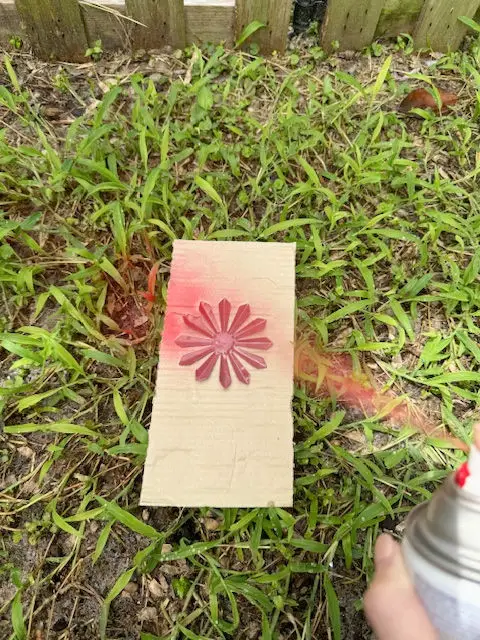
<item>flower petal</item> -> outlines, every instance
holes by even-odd
[[[190,328],[202,334],[210,337],[214,337],[214,332],[204,324],[201,318],[186,314],[188,315],[183,316],[184,323]]]
[[[212,338],[204,338],[195,336],[181,335],[175,340],[175,344],[183,348],[196,347],[203,347],[212,344]]]
[[[213,333],[219,333],[219,328],[212,307],[208,303],[202,302],[199,305],[199,311],[209,327],[215,332]]]
[[[228,354],[230,362],[237,377],[239,381],[245,384],[249,384],[250,380],[250,375],[248,371],[238,359],[233,351]]]
[[[214,368],[219,356],[215,353],[212,354],[196,371],[196,381],[203,381],[207,380],[210,376]]]
[[[250,315],[250,305],[244,304],[239,307],[233,320],[228,332],[233,335],[244,323]]]
[[[235,350],[235,354],[239,356],[248,363],[252,366],[258,369],[263,369],[267,367],[266,362],[263,357],[257,355],[252,353],[248,353],[248,352],[238,348]]]
[[[254,320],[235,333],[235,338],[240,338],[252,335],[261,331],[265,329],[267,321],[264,319],[259,318],[259,319]]]
[[[220,370],[219,378],[222,385],[226,390],[231,384],[231,376],[227,358],[225,355],[221,355]]]
[[[231,309],[231,305],[228,300],[224,298],[219,304],[219,311],[220,323],[222,332],[226,332],[228,329],[228,325]]]
[[[245,347],[251,349],[266,350],[273,346],[272,341],[265,337],[260,337],[258,338],[251,338],[236,340],[236,344],[241,347]]]
[[[187,366],[195,363],[204,358],[213,352],[213,347],[209,346],[209,347],[188,353],[183,356],[182,357],[179,362],[179,366]]]

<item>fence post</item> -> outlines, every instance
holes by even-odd
[[[466,26],[458,20],[459,15],[473,18],[480,4],[480,0],[456,0],[452,8],[452,0],[425,0],[424,4],[413,34],[414,41],[416,48],[431,48],[436,51],[447,51],[457,49],[461,42],[467,30]]]
[[[185,44],[185,25],[184,4],[183,0],[126,0],[126,10],[127,14],[145,26],[134,25],[132,36],[132,42],[134,49],[156,49],[168,44],[176,48],[183,48]]]
[[[78,62],[85,62],[85,53],[88,43],[80,8],[77,0],[15,0],[16,7],[22,21],[25,25],[29,41],[32,47],[41,58]]]
[[[385,0],[329,0],[321,31],[321,39],[322,47],[330,53],[334,48],[332,43],[337,42],[341,50],[359,50],[369,45],[373,40],[381,12],[385,4]]]
[[[257,43],[263,53],[270,53],[274,51],[284,52],[286,46],[291,13],[292,0],[236,0],[236,26],[235,30],[237,40],[247,25],[256,20],[265,24],[266,26],[258,30],[246,41]]]

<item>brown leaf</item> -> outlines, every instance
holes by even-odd
[[[138,590],[138,586],[137,584],[133,582],[129,582],[125,587],[123,590],[121,595],[124,597],[132,597],[136,594]]]
[[[437,113],[445,113],[449,108],[457,102],[458,98],[456,94],[443,91],[444,90],[438,89],[441,102],[440,111],[432,93],[424,88],[420,88],[412,91],[406,96],[397,109],[403,113],[407,113],[416,108],[427,109],[431,109]]]
[[[159,599],[166,596],[168,594],[169,588],[168,583],[166,579],[163,575],[159,574],[158,579],[152,578],[148,583],[148,589],[153,599]]]
[[[154,621],[158,619],[158,613],[155,607],[149,606],[147,606],[142,609],[137,616],[140,622]]]
[[[221,522],[218,520],[214,518],[203,518],[202,522],[204,526],[207,531],[215,531],[221,526]]]

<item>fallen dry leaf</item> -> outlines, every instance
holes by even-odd
[[[221,522],[218,520],[214,518],[204,518],[202,521],[204,526],[207,531],[215,531],[221,526]]]
[[[130,597],[134,596],[137,592],[138,590],[138,586],[137,584],[133,582],[129,582],[124,588],[121,593],[122,597]]]
[[[17,453],[22,457],[28,459],[32,458],[34,454],[34,452],[30,447],[26,446],[22,446],[17,448]]]
[[[424,88],[420,88],[412,91],[405,97],[397,109],[403,113],[407,113],[416,108],[426,109],[430,109],[438,113],[445,113],[449,108],[457,102],[458,98],[456,94],[447,92],[440,89],[438,91],[440,97],[441,105],[440,110],[434,96],[431,92]]]
[[[158,615],[157,611],[155,607],[148,606],[141,610],[138,616],[137,616],[140,622],[154,621],[158,619]]]
[[[166,596],[169,590],[168,583],[166,579],[163,575],[159,575],[159,580],[153,578],[149,581],[148,586],[148,590],[151,595],[153,599],[159,599]]]

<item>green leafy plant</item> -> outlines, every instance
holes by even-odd
[[[9,43],[12,48],[16,50],[20,50],[23,46],[23,40],[20,36],[16,35],[12,35],[9,40]]]
[[[90,58],[94,61],[98,61],[102,58],[103,54],[102,40],[96,40],[92,46],[88,48],[85,53],[85,57]]]

